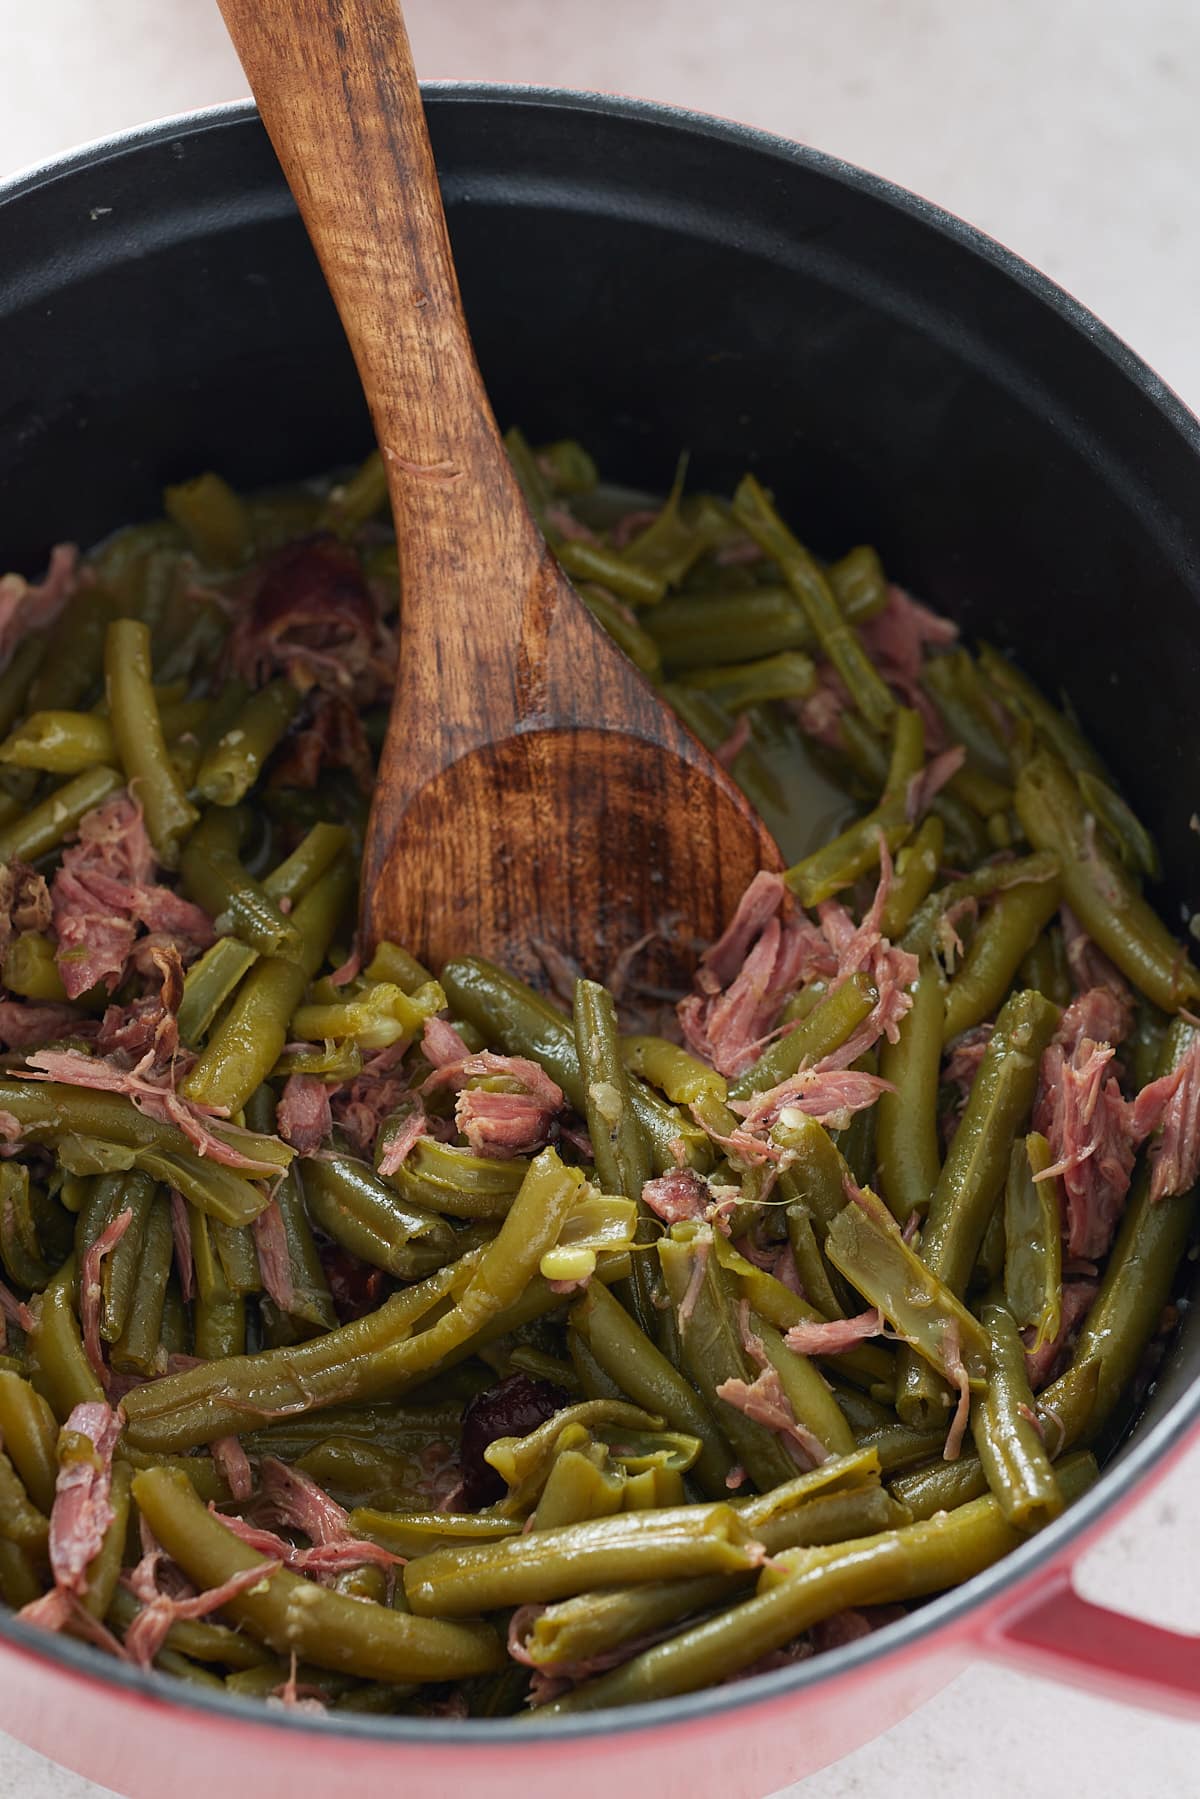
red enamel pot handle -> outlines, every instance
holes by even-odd
[[[1068,1575],[1057,1574],[1032,1604],[993,1627],[982,1644],[985,1652],[1016,1668],[1154,1710],[1195,1719],[1200,1718],[1200,1637],[1177,1633],[1107,1609],[1079,1597]]]

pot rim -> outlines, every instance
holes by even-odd
[[[784,1669],[661,1701],[538,1723],[535,1713],[516,1720],[449,1720],[285,1712],[233,1695],[212,1695],[156,1672],[144,1673],[119,1662],[99,1662],[90,1646],[19,1623],[13,1615],[0,1611],[0,1639],[44,1662],[137,1697],[234,1721],[335,1738],[461,1749],[551,1744],[687,1724],[783,1700],[841,1677],[862,1674],[876,1661],[910,1649],[926,1648],[933,1635],[1012,1599],[1054,1563],[1068,1562],[1109,1511],[1121,1504],[1185,1438],[1200,1416],[1200,1381],[1195,1381],[1150,1430],[1136,1431],[1094,1486],[1053,1523],[977,1577],[925,1603],[904,1619],[851,1644]],[[531,85],[442,80],[422,83],[422,93],[437,107],[481,103],[613,116],[710,139],[808,169],[835,184],[857,190],[952,240],[1057,314],[1121,371],[1200,459],[1200,422],[1168,385],[1110,329],[1042,272],[974,226],[886,179],[836,157],[757,128],[665,103],[594,92]],[[171,116],[98,139],[15,173],[0,183],[0,208],[74,173],[171,141],[257,121],[256,104],[247,98]]]

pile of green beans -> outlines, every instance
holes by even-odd
[[[124,1644],[170,1678],[244,1697],[404,1715],[551,1716],[659,1699],[746,1674],[843,1613],[916,1602],[973,1576],[1055,1519],[1087,1486],[1129,1415],[1193,1226],[1190,1194],[1152,1199],[1150,1141],[1084,1320],[1065,1336],[1063,1197],[1033,1117],[1045,1055],[1074,991],[1065,933],[1083,927],[1139,998],[1127,1092],[1192,1055],[1199,974],[1143,896],[1158,851],[1079,728],[1004,657],[930,633],[903,681],[886,647],[906,609],[869,547],[827,561],[801,542],[753,475],[730,498],[686,492],[682,465],[665,502],[632,509],[571,440],[534,448],[515,431],[507,447],[529,505],[593,614],[776,824],[814,769],[845,798],[783,877],[780,927],[822,942],[730,1075],[663,1021],[662,998],[548,965],[544,992],[471,955],[431,971],[396,943],[357,953],[355,883],[369,796],[349,768],[310,757],[331,692],[352,703],[365,747],[383,742],[399,577],[379,455],[338,481],[243,496],[211,472],[167,490],[163,519],[122,530],[87,555],[61,621],[20,640],[0,675],[0,863],[44,878],[54,903],[7,921],[1,971],[8,1006],[28,1009],[0,1066],[0,1315],[0,1597],[17,1612],[61,1591],[55,1627]],[[152,867],[127,876],[136,943],[124,973],[68,1001],[60,861],[125,794],[136,801]],[[375,628],[369,657],[303,624],[247,655],[243,609],[308,555],[334,555]],[[503,1151],[476,1135],[456,1089],[531,1095],[529,1063],[562,1094],[529,1144]],[[81,1577],[54,1558],[81,1462],[98,1483],[99,1534]],[[147,1534],[212,1610],[171,1608],[156,1637],[141,1557]],[[805,1111],[806,1081],[849,1063],[883,1087],[854,1117]],[[208,945],[159,928],[165,890],[212,923]],[[966,1035],[979,1066],[962,1101],[943,1080]],[[110,1468],[95,1447],[106,1406],[119,1427]],[[1035,1392],[1031,1356],[1058,1356]]]

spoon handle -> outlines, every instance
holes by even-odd
[[[334,298],[357,365],[385,460],[405,575],[405,637],[447,641],[450,632],[475,639],[475,663],[509,659],[519,638],[524,599],[547,554],[513,477],[477,366],[462,308],[419,87],[399,0],[219,0],[223,15]],[[490,572],[488,612],[456,619],[479,584],[463,578],[466,543],[474,564]],[[491,735],[496,725],[494,700],[477,722]],[[464,692],[460,723],[470,721],[471,694]]]

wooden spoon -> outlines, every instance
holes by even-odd
[[[653,931],[638,972],[661,984],[687,976],[699,946],[719,935],[756,870],[781,866],[776,844],[732,780],[590,617],[542,539],[509,466],[474,357],[462,306],[410,47],[397,0],[220,0],[223,15],[328,282],[357,364],[386,463],[399,549],[403,598],[399,675],[369,823],[363,878],[363,944],[391,938],[437,967],[452,954],[481,953],[535,978],[543,973],[534,943],[547,943],[601,977],[621,951]]]

